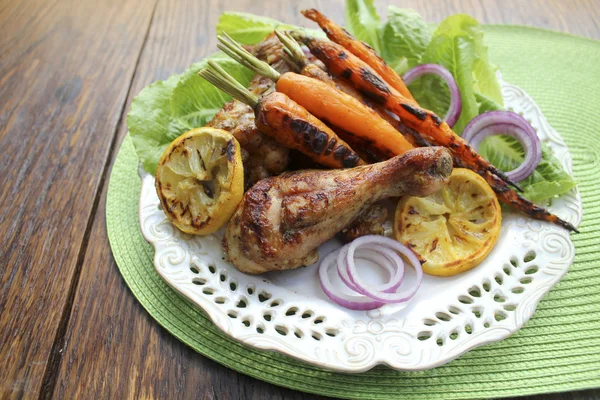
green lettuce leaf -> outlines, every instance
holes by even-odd
[[[180,135],[192,129],[206,124],[230,97],[214,87],[196,75],[199,70],[207,65],[208,60],[213,60],[245,85],[249,83],[252,73],[221,53],[217,53],[193,65],[180,75],[173,75],[166,80],[153,83],[142,90],[132,101],[131,109],[126,118],[127,125],[139,158],[145,170],[154,175],[160,157],[171,142]]]
[[[479,114],[490,111],[494,111],[503,109],[503,106],[490,98],[480,93],[475,92],[475,98],[479,105]]]
[[[445,82],[437,76],[433,75],[426,75],[411,83],[408,87],[413,95],[422,107],[432,111],[441,117],[444,117],[450,105],[450,95],[449,90]]]
[[[537,168],[530,176],[520,183],[524,190],[523,196],[536,203],[540,203],[567,192],[578,184],[573,179],[563,168],[559,161],[553,154],[551,149],[546,144],[542,143],[542,158]],[[479,149],[479,153],[494,165],[506,172],[516,168],[523,162],[525,155],[522,147],[518,141],[511,137],[505,136],[495,136],[485,139]]]
[[[481,104],[479,100],[485,100],[484,109],[488,109],[495,103],[502,108],[502,98],[499,85],[495,74],[496,68],[489,61],[486,47],[483,41],[483,30],[476,20],[467,15],[458,14],[447,18],[438,27],[426,49],[422,59],[423,63],[432,63],[442,65],[452,73],[459,87],[463,104],[461,115],[454,127],[455,131],[460,134],[468,122],[480,113]],[[427,94],[431,97],[437,95],[447,98],[447,91],[441,91]],[[424,77],[423,80],[437,82],[440,78],[430,77]],[[429,90],[434,83],[423,84],[423,90]],[[421,90],[414,93],[417,100],[424,94]],[[437,100],[434,105],[443,104],[443,100]],[[445,111],[440,113],[439,109],[433,110],[443,115]],[[428,103],[432,104],[432,99],[427,99]]]
[[[410,9],[403,9],[393,6],[388,6],[388,21],[382,25],[380,33],[382,49],[381,54],[384,59],[398,74],[403,74],[414,67],[422,63],[422,57],[428,44],[430,43],[432,35],[431,30],[418,12]]]
[[[288,30],[286,29],[300,30],[304,31],[311,35],[321,37],[325,36],[321,30],[310,29],[288,24],[269,18],[252,14],[240,12],[224,12],[220,17],[216,28],[217,34],[226,33],[240,43],[250,45],[258,43],[271,33],[276,29]]]
[[[170,103],[172,115],[186,125],[192,128],[204,126],[222,107],[232,97],[217,89],[211,84],[199,76],[198,73],[201,69],[208,67],[208,60],[216,61],[221,67],[227,71],[239,82],[246,86],[252,78],[253,74],[250,70],[242,66],[226,55],[222,52],[218,52],[190,66],[181,76],[171,95],[171,99]]]
[[[379,34],[381,22],[377,13],[372,0],[346,0],[345,7],[345,11],[346,29],[358,39],[367,42],[378,54],[382,54],[381,38]]]
[[[460,133],[471,119],[479,114],[479,107],[475,99],[473,83],[473,64],[475,60],[475,45],[472,39],[467,35],[463,34],[453,26],[452,22],[447,19],[441,24],[451,29],[447,31],[440,31],[439,27],[426,50],[424,58],[424,63],[433,63],[441,65],[450,71],[454,77],[460,90],[462,101],[462,108],[461,115],[454,127],[455,132]],[[419,101],[418,94],[414,94]]]
[[[295,27],[278,21],[273,19],[252,14],[240,12],[223,12],[220,17],[216,28],[217,34],[226,33],[239,43],[246,44],[256,44],[269,34],[275,29],[294,29]]]
[[[155,173],[157,163],[168,144],[188,128],[172,116],[170,109],[171,94],[179,79],[180,75],[173,75],[166,80],[155,82],[144,88],[132,101],[131,109],[126,118],[127,125],[139,158],[144,168],[151,173]]]

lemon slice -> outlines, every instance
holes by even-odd
[[[455,167],[447,185],[439,191],[427,197],[404,197],[399,202],[394,217],[394,238],[412,249],[423,264],[423,271],[431,275],[450,276],[468,270],[480,264],[493,248],[498,238],[501,226],[501,209],[495,194],[483,178],[471,170]]]
[[[192,130],[176,138],[164,152],[158,164],[156,175],[156,188],[163,210],[171,222],[185,233],[203,235],[209,234],[219,229],[230,219],[243,196],[243,167],[239,143],[230,133],[217,129],[204,127]]]

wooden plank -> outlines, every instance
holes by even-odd
[[[201,356],[178,341],[151,319],[127,289],[114,263],[106,237],[105,214],[106,186],[93,225],[90,244],[83,263],[91,268],[82,270],[81,276],[65,341],[64,353],[54,392],[55,398],[98,397],[112,398],[151,397],[173,398],[177,397],[211,399],[217,398],[236,399],[306,399],[315,397],[285,389],[250,378],[223,367]],[[273,2],[243,1],[199,1],[188,0],[160,2],[157,8],[148,40],[140,61],[128,103],[148,83],[181,71],[194,61],[215,50],[214,26],[218,15],[224,10],[231,10],[251,12],[295,23],[302,21],[297,13],[300,9],[316,6],[339,22],[343,21],[342,0],[331,1]],[[485,22],[510,23],[514,16],[499,9],[507,5],[516,8],[524,18],[537,7],[539,24],[559,29],[561,17],[556,16],[541,0],[522,5],[516,0],[486,2],[483,11],[483,1],[448,2],[444,0],[418,1],[393,1],[398,6],[417,8],[429,21],[437,21],[454,12],[468,12]],[[576,11],[568,17],[569,26],[576,26],[580,12]],[[567,394],[542,397],[556,400],[577,398]],[[587,24],[590,32],[600,38],[600,31],[594,32],[594,25]],[[123,123],[119,132],[119,142],[127,130]],[[380,11],[385,11],[385,2],[377,2]],[[589,394],[593,390],[576,394]]]
[[[0,3],[0,147],[2,151],[0,169],[0,327],[0,398],[34,397],[38,395],[64,311],[68,307],[73,279],[77,277],[77,268],[101,187],[106,163],[142,44],[150,23],[153,1],[129,0],[120,2],[27,0]]]

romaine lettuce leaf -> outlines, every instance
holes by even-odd
[[[398,74],[403,74],[414,67],[422,63],[422,57],[427,46],[431,42],[432,31],[417,11],[409,9],[403,9],[393,6],[388,6],[388,21],[382,25],[380,33],[382,47],[381,54],[384,59]]]
[[[240,12],[223,12],[220,17],[216,29],[218,35],[224,32],[231,36],[235,40],[243,44],[256,44],[269,34],[275,29],[292,29],[296,27],[283,23],[273,19],[252,14]]]
[[[460,89],[463,106],[460,117],[453,129],[460,134],[468,122],[480,113],[479,94],[501,106],[502,106],[502,98],[499,85],[495,74],[496,68],[488,61],[487,48],[483,42],[483,31],[479,24],[471,17],[462,13],[445,18],[435,32],[423,56],[423,63],[435,63],[443,66],[452,73]],[[418,100],[422,93],[416,92],[415,96]],[[446,96],[447,92],[439,94]],[[485,108],[490,108],[487,103]],[[428,89],[427,84],[423,88]]]
[[[243,84],[248,84],[252,76],[251,72],[227,57],[222,53],[216,53],[193,65],[180,75],[173,75],[164,81],[158,81],[146,87],[133,99],[130,111],[127,116],[126,122],[139,158],[145,170],[154,174],[161,155],[171,142],[180,135],[194,128],[202,126],[231,98],[196,75],[199,70],[207,65],[208,60],[213,60],[231,74]]]
[[[380,28],[380,20],[372,0],[346,0],[345,7],[345,11],[346,29],[358,39],[369,43],[378,54],[382,54],[382,50],[381,39],[379,34]]]
[[[170,108],[171,94],[179,79],[180,75],[173,75],[166,80],[155,82],[144,88],[133,100],[126,121],[127,125],[139,158],[144,168],[149,172],[154,174],[160,157],[170,142],[187,130],[186,126],[172,116]]]
[[[240,43],[249,45],[258,43],[271,33],[276,29],[288,30],[286,29],[302,30],[313,36],[324,37],[324,33],[320,30],[310,29],[288,24],[269,18],[247,13],[237,12],[224,12],[220,17],[216,28],[217,34],[226,33]]]
[[[197,74],[202,69],[208,67],[208,59],[217,62],[221,67],[227,71],[238,81],[244,85],[248,84],[252,78],[253,74],[250,70],[242,66],[220,51],[204,59],[197,63],[192,64],[181,76],[177,84],[172,93],[170,102],[172,115],[186,125],[192,127],[200,127],[204,125],[221,109],[225,102],[229,101],[231,97],[218,89]]]

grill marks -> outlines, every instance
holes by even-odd
[[[366,68],[362,67],[360,70],[361,75],[363,79],[379,91],[385,94],[389,94],[391,92],[387,84],[375,74]]]
[[[427,116],[426,112],[409,104],[403,103],[399,104],[408,112],[420,120],[423,121],[425,120]]]
[[[256,110],[256,123],[258,128],[288,148],[296,149],[320,164],[334,168],[348,168],[364,164],[360,157],[324,123],[312,115],[307,110],[291,100],[283,93],[275,92],[262,98]]]
[[[232,162],[235,154],[235,145],[232,139],[229,142],[228,140],[226,147],[224,148],[228,162]]]
[[[328,135],[313,125],[306,121],[299,119],[292,119],[289,123],[290,128],[296,133],[302,136],[305,143],[310,146],[311,150],[316,154],[321,154],[328,146]],[[287,114],[284,118],[288,119]],[[333,138],[332,142],[336,140]]]
[[[442,119],[435,114],[434,113],[430,113],[430,116],[433,121],[434,121],[435,125],[439,127],[441,125],[442,121]]]

